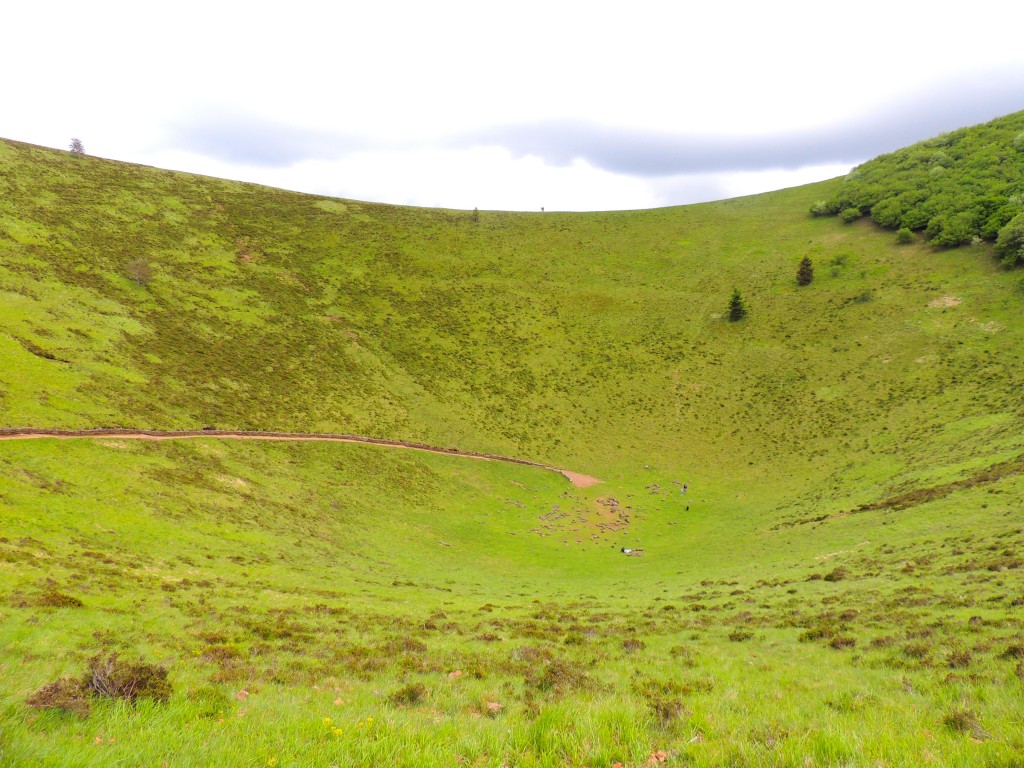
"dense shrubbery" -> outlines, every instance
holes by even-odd
[[[1024,264],[1024,212],[1016,216],[1005,226],[999,231],[995,249],[1003,264],[1007,266],[1016,266]]]
[[[923,232],[928,242],[939,247],[954,247],[979,240],[997,241],[997,253],[1007,267],[1024,263],[1024,111],[979,126],[953,131],[870,161],[851,171],[832,199],[815,202],[810,211],[814,215],[837,215],[847,223],[868,214],[879,226],[900,231]],[[901,241],[910,241],[905,233]]]

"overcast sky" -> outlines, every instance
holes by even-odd
[[[958,5],[886,2],[632,2],[424,2],[230,2],[181,0],[173,3],[52,2],[36,0],[5,5],[0,62],[4,73],[0,136],[65,149],[71,137],[80,137],[88,154],[325,194],[373,201],[456,208],[578,210],[642,208],[730,197],[837,176],[875,155],[945,131],[1024,109],[1024,45],[1020,45],[1021,13],[1015,3],[984,0]]]

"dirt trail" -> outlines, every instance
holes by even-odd
[[[320,433],[296,433],[207,429],[192,431],[167,431],[103,428],[78,430],[15,428],[0,428],[0,440],[55,438],[60,439],[105,438],[150,440],[155,441],[177,439],[206,438],[253,440],[288,441],[292,442],[315,441],[359,443],[445,454],[481,460],[504,462],[534,467],[556,472],[566,477],[573,486],[586,488],[602,482],[596,478],[528,460],[429,445],[421,443],[344,434]]]

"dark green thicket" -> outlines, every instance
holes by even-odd
[[[100,654],[90,659],[88,672],[78,678],[64,677],[45,686],[28,697],[25,701],[30,707],[60,709],[85,717],[91,712],[91,700],[97,697],[119,699],[133,703],[140,699],[151,699],[158,702],[167,702],[173,689],[167,679],[167,670],[161,666],[142,662],[124,662],[116,654],[106,655]]]
[[[809,257],[805,256],[799,263],[796,278],[797,285],[804,286],[809,285],[813,280],[814,275],[813,270],[813,263]]]
[[[882,228],[923,233],[933,246],[954,247],[980,240],[997,242],[997,254],[1006,267],[1024,263],[1024,112],[1018,112],[982,125],[956,130],[874,159],[852,170],[831,199],[818,201],[810,208],[813,215],[837,215],[848,223],[867,214]],[[905,233],[900,242],[910,240]]]
[[[747,309],[744,301],[738,289],[734,289],[733,293],[730,299],[728,307],[728,318],[731,322],[735,322],[744,318],[747,314]]]

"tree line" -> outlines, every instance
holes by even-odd
[[[897,230],[899,242],[909,242],[921,236],[934,247],[951,247],[987,241],[994,243],[997,256],[1005,267],[1024,265],[1024,110],[978,126],[956,130],[876,158],[854,169],[844,180],[832,198],[816,202],[811,209],[812,215],[837,216],[848,223],[867,216],[883,228]]]

